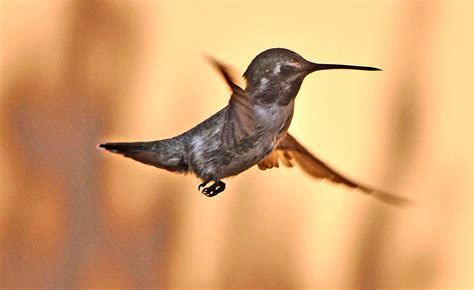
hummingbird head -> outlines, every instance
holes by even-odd
[[[318,70],[338,69],[368,70],[373,71],[381,69],[372,67],[332,64],[319,64],[307,60],[298,54],[290,50],[282,48],[273,48],[262,52],[254,58],[243,75],[247,82],[246,90],[251,91],[256,98],[264,99],[269,102],[272,98],[283,97],[286,101],[296,96],[303,80],[307,75]]]

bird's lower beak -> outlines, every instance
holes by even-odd
[[[310,63],[309,70],[311,72],[322,70],[337,69],[345,69],[356,70],[375,71],[381,71],[381,69],[373,67],[363,66],[348,65],[338,64],[328,64]]]

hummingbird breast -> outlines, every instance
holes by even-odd
[[[226,170],[225,174],[235,175],[255,165],[273,151],[281,141],[285,135],[291,123],[294,110],[294,100],[291,100],[289,104],[283,106],[276,103],[261,105],[253,105],[254,116],[256,123],[255,131],[246,138],[242,140],[242,144],[238,144],[238,147],[243,148],[242,152],[234,159]],[[253,144],[250,146],[245,144]]]
[[[276,104],[252,105],[251,112],[254,120],[252,130],[248,131],[248,125],[246,128],[246,134],[241,134],[239,129],[235,126],[244,126],[236,120],[225,118],[229,112],[227,107],[199,125],[187,132],[187,159],[190,170],[203,180],[212,179],[221,179],[227,177],[236,175],[250,168],[271,153],[285,135],[292,120],[294,105],[292,100],[288,105],[283,106]],[[227,138],[221,138],[230,134],[233,136],[234,142],[229,142]],[[232,126],[225,126],[225,122],[232,122]],[[226,132],[226,130],[231,130],[234,132]]]
[[[294,98],[286,105],[280,105],[275,103],[271,104],[261,105],[254,105],[255,116],[258,121],[258,125],[262,131],[268,133],[263,135],[275,136],[277,141],[278,140],[283,137],[286,133],[292,120],[294,109]]]

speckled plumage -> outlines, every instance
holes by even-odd
[[[173,138],[158,141],[125,143],[108,143],[99,145],[99,147],[156,167],[179,173],[192,173],[204,181],[198,188],[204,187],[202,192],[208,196],[214,196],[226,188],[221,179],[238,174],[257,164],[261,170],[279,166],[279,161],[288,166],[293,166],[293,159],[305,171],[315,177],[329,180],[359,189],[389,203],[398,204],[405,202],[406,200],[381,191],[364,186],[343,177],[311,154],[287,132],[293,116],[295,99],[304,78],[313,71],[340,68],[344,69],[377,70],[377,68],[340,65],[317,64],[306,60],[294,52],[286,49],[275,48],[264,51],[253,60],[243,75],[247,82],[245,90],[236,85],[224,65],[212,59],[213,63],[224,77],[232,92],[229,104],[224,108],[190,130]],[[212,185],[205,187],[212,180]]]

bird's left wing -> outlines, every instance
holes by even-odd
[[[279,167],[279,160],[285,165],[291,167],[293,166],[293,160],[308,174],[314,177],[322,179],[327,179],[332,182],[346,185],[350,187],[359,189],[365,193],[373,196],[378,199],[390,204],[401,205],[409,203],[410,201],[404,198],[376,189],[360,184],[349,179],[338,173],[313,155],[306,149],[293,137],[288,132],[276,149],[270,153],[267,157],[258,163],[258,167],[263,170],[275,167]]]
[[[235,83],[228,66],[210,56],[207,57],[211,63],[222,75],[232,92],[229,102],[227,114],[222,133],[222,137],[228,145],[234,145],[239,143],[241,139],[250,136],[256,125],[251,106],[250,100],[246,92]]]

